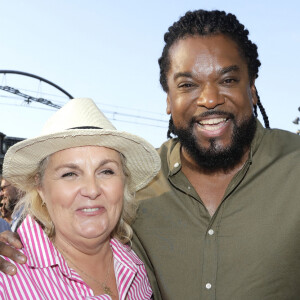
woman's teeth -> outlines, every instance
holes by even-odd
[[[82,211],[87,212],[93,212],[99,210],[99,208],[83,208]]]

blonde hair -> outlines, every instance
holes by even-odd
[[[47,236],[51,239],[53,239],[55,235],[55,228],[47,209],[46,205],[43,202],[37,190],[38,187],[41,186],[43,177],[51,155],[48,156],[39,163],[38,168],[32,174],[28,175],[26,180],[17,187],[26,193],[17,204],[15,210],[22,208],[22,216],[23,220],[29,213],[42,227]],[[122,153],[120,153],[122,167],[125,178],[123,204],[123,209],[119,220],[116,226],[112,232],[111,237],[118,239],[122,244],[131,243],[133,231],[130,225],[136,217],[137,206],[137,202],[135,199],[135,187],[132,186],[131,181],[131,175],[126,163],[126,159]]]

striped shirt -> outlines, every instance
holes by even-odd
[[[92,289],[83,281],[76,271],[68,267],[67,263],[63,257],[54,246],[37,222],[33,220],[29,215],[19,227],[18,232],[21,238],[24,247],[22,251],[28,258],[26,264],[17,264],[18,272],[14,277],[0,273],[0,299],[60,299],[88,299],[111,300],[110,295],[104,295],[94,296]],[[119,300],[142,300],[151,299],[152,293],[144,265],[134,252],[127,246],[125,246],[115,239],[111,239],[110,243],[113,253],[114,267],[119,296]]]

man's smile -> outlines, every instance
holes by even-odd
[[[200,127],[202,129],[210,131],[214,131],[219,129],[223,127],[226,123],[228,120],[228,118],[211,118],[209,119],[205,119],[198,122],[197,123]]]

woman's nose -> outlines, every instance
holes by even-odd
[[[97,198],[101,193],[101,188],[99,180],[98,180],[94,178],[86,178],[81,189],[81,194],[84,196],[89,198],[93,200]]]

